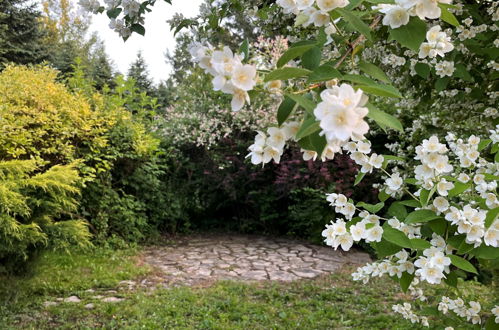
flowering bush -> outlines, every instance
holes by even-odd
[[[264,15],[270,9],[292,17],[303,38],[294,41],[270,70],[250,60],[249,42],[244,42],[236,53],[228,48],[195,43],[190,51],[199,66],[212,76],[213,89],[232,96],[231,107],[236,112],[251,102],[252,95],[262,91],[260,80],[270,86],[267,90],[282,95],[282,101],[277,111],[277,125],[268,126],[258,131],[248,156],[253,164],[279,163],[287,145],[296,144],[302,148],[304,159],[332,160],[338,153],[346,152],[362,168],[354,183],[359,183],[366,175],[378,169],[387,175],[385,189],[379,194],[379,204],[355,203],[342,194],[332,194],[327,197],[337,212],[343,214],[347,221],[339,219],[329,225],[323,233],[327,243],[335,248],[350,249],[354,241],[365,241],[373,245],[382,260],[359,269],[354,275],[355,279],[367,281],[369,277],[387,274],[399,279],[403,289],[424,297],[415,286],[419,283],[439,284],[442,280],[452,286],[457,286],[458,278],[477,272],[483,260],[495,260],[499,258],[497,246],[497,154],[496,129],[489,142],[472,135],[466,142],[448,137],[447,145],[442,144],[437,136],[427,137],[415,150],[414,160],[372,153],[372,146],[367,137],[374,122],[382,130],[404,131],[402,124],[393,114],[388,105],[415,108],[434,123],[470,118],[459,109],[481,110],[480,116],[495,116],[493,107],[497,94],[497,42],[496,35],[499,12],[497,2],[484,1],[476,4],[466,2],[451,4],[449,0],[350,1],[346,0],[278,0],[276,4],[259,6],[257,13]],[[439,309],[446,314],[449,310],[475,324],[486,324],[491,327],[496,320],[498,308],[491,309],[495,317],[480,315],[481,307],[478,302],[465,303],[459,299],[442,298]],[[429,326],[428,317],[416,315],[410,304],[396,305],[393,310],[414,321]],[[491,128],[491,121],[475,126],[476,119],[460,126],[480,134],[479,128]],[[386,171],[389,161],[408,166],[405,171]],[[223,1],[222,8],[242,6],[239,0]],[[397,71],[388,76],[379,65],[397,66]],[[435,101],[442,117],[433,120]],[[185,21],[176,26],[200,25],[199,22]],[[479,156],[490,145],[492,156]],[[492,70],[481,70],[479,65],[486,63]],[[125,20],[141,15],[128,15],[125,9]],[[214,24],[207,22],[212,29],[217,28],[218,18]],[[399,70],[410,64],[410,70]],[[471,27],[474,20],[481,24]],[[145,1],[144,9],[152,2]],[[398,201],[389,203],[390,198]]]

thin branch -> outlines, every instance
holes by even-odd
[[[365,36],[364,35],[360,35],[353,43],[349,44],[349,47],[345,53],[335,65],[334,67],[337,68],[342,64],[347,57],[351,54],[358,44],[359,44],[365,40]],[[378,16],[377,15],[369,26],[372,29],[378,25],[382,18],[382,17],[383,16],[379,15]]]

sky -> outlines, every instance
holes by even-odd
[[[166,21],[172,17],[174,13],[181,13],[186,17],[192,17],[198,14],[200,5],[203,0],[172,0],[173,5],[169,5],[164,1],[158,0],[151,12],[146,14],[145,24],[146,32],[145,37],[134,33],[126,42],[115,32],[108,27],[109,19],[105,14],[93,15],[90,30],[98,33],[100,37],[104,42],[107,53],[113,61],[116,68],[122,73],[126,74],[129,66],[136,58],[137,52],[141,51],[144,58],[149,67],[149,73],[156,83],[161,81],[167,79],[172,69],[165,61],[165,54],[167,49],[173,52],[175,45],[175,40],[172,32]]]

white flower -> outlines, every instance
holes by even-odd
[[[346,226],[345,222],[342,220],[338,220],[337,222],[333,224],[334,231],[336,235],[343,235],[347,233]]]
[[[454,184],[450,182],[447,182],[446,179],[442,179],[437,185],[437,189],[438,193],[442,196],[446,196],[448,195],[448,191],[454,188]]]
[[[383,21],[382,20],[383,25],[389,25],[393,30],[401,26],[406,25],[409,21],[410,15],[406,8],[398,5],[381,5],[377,6],[379,11],[385,14]]]
[[[366,233],[364,224],[358,223],[356,225],[352,225],[350,228],[350,234],[351,234],[354,241],[359,241],[364,238],[365,238],[365,233]]]
[[[353,244],[353,240],[351,235],[347,233],[346,234],[339,236],[336,237],[334,242],[333,245],[333,246],[336,250],[338,246],[341,246],[342,250],[347,251],[349,251]]]
[[[276,147],[274,148],[280,149],[284,148],[287,138],[286,134],[284,130],[276,127],[271,127],[267,129],[267,133],[269,136],[267,139],[266,143],[271,146]]]
[[[295,0],[277,0],[277,4],[282,8],[285,14],[293,13],[297,13],[297,5]]]
[[[455,71],[454,62],[450,61],[444,61],[437,63],[435,66],[436,73],[439,77],[452,76],[452,75],[454,72]]]
[[[325,134],[328,140],[337,140],[346,141],[357,136],[358,137],[365,135],[369,129],[368,124],[362,119],[368,114],[368,109],[362,106],[367,102],[360,89],[356,91],[348,84],[343,84],[339,86],[334,86],[330,89],[327,89],[321,93],[322,102],[319,103],[314,111],[314,114],[320,122],[320,126]]]
[[[429,263],[429,265],[436,267],[442,270],[442,271],[451,264],[451,262],[450,258],[446,257],[442,252],[436,252],[434,256],[430,258]]]
[[[231,105],[232,111],[238,111],[242,109],[246,103],[250,104],[250,100],[249,95],[246,91],[238,89],[233,89],[233,98],[231,102]]]
[[[256,82],[256,67],[252,65],[246,64],[244,65],[237,65],[234,69],[231,81],[234,86],[244,91],[249,91],[255,86]]]
[[[459,181],[463,183],[467,183],[470,179],[470,177],[465,173],[460,173],[458,177],[458,181]]]
[[[398,191],[401,187],[403,183],[403,180],[398,172],[392,174],[385,182],[389,189],[394,192]]]
[[[422,280],[426,280],[428,283],[433,284],[438,284],[442,281],[440,280],[445,277],[442,270],[436,266],[432,266],[427,264],[423,268],[416,270],[416,274],[420,276]]]
[[[446,211],[449,207],[449,203],[444,197],[438,196],[440,197],[436,197],[433,202],[433,206],[440,212],[442,212]]]
[[[314,5],[315,0],[295,0],[297,9],[300,10],[304,10],[308,9]]]
[[[318,155],[316,151],[307,150],[301,149],[301,150],[303,153],[303,160],[306,161],[311,160],[315,161]]]
[[[496,305],[491,311],[492,313],[495,317],[495,323],[499,323],[499,305]]]
[[[337,8],[342,8],[348,5],[349,1],[347,0],[316,0],[317,4],[318,7],[323,11],[328,12],[333,10]]]
[[[365,237],[367,242],[380,242],[382,237],[383,231],[382,227],[378,225],[376,225],[366,231]]]
[[[444,57],[446,53],[451,51],[455,48],[450,41],[450,39],[445,32],[441,32],[441,26],[434,26],[427,32],[426,36],[427,42],[422,43],[420,47],[419,57],[422,58],[431,57],[429,58],[434,58],[438,56]],[[424,2],[428,3],[434,0],[424,0]],[[440,10],[437,5],[438,12]]]
[[[486,245],[494,247],[499,247],[498,243],[499,241],[499,230],[497,230],[491,227],[486,232],[483,238]]]

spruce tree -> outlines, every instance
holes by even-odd
[[[152,80],[149,76],[149,72],[147,64],[144,59],[141,52],[139,50],[136,60],[131,64],[127,75],[128,79],[132,78],[135,82],[135,86],[137,87],[140,92],[145,92],[149,96],[156,96],[156,90]]]
[[[27,64],[38,63],[47,58],[47,53],[42,41],[45,35],[45,33],[39,21],[40,13],[37,9],[35,4],[27,0],[0,0],[0,66],[2,67],[7,63]]]

